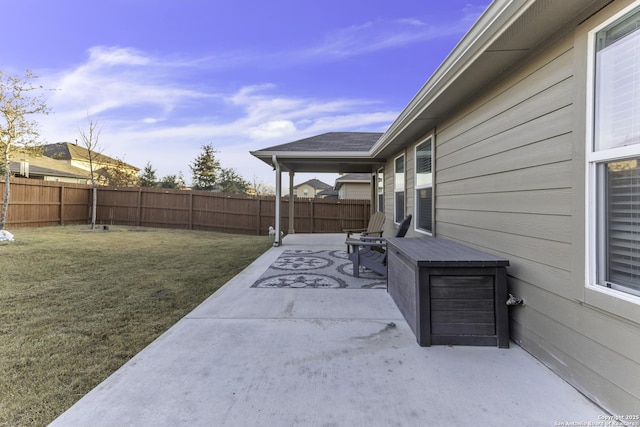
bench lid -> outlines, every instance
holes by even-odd
[[[411,261],[419,266],[442,267],[500,267],[509,265],[509,261],[505,259],[446,239],[431,237],[426,237],[422,238],[387,238],[388,250],[400,252],[410,259]]]

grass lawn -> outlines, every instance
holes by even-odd
[[[112,226],[110,231],[91,231],[85,226],[9,230],[15,235],[15,242],[0,242],[0,426],[46,425],[200,303],[270,247],[272,240],[268,237],[232,235],[215,233],[162,229],[148,229]]]

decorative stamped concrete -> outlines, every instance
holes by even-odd
[[[357,289],[386,289],[386,278],[374,272],[362,268],[358,279],[352,276],[352,264],[345,250],[286,250],[252,286],[259,288],[334,288]]]

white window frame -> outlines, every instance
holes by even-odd
[[[629,302],[636,306],[640,305],[640,296],[628,291],[611,288],[600,282],[598,262],[602,268],[603,264],[601,260],[606,250],[598,243],[603,237],[598,235],[600,228],[598,222],[602,216],[605,207],[597,202],[603,190],[598,188],[604,184],[597,176],[597,168],[599,164],[635,158],[640,158],[640,144],[597,150],[595,148],[595,106],[596,77],[595,73],[596,65],[596,37],[598,33],[617,20],[626,16],[640,8],[640,0],[620,11],[591,30],[588,34],[587,82],[586,155],[586,198],[587,202],[586,241],[585,265],[587,266],[585,299],[587,303],[607,309],[611,309],[616,306],[615,300]]]
[[[416,144],[414,148],[414,181],[415,185],[414,194],[414,230],[419,233],[431,236],[433,235],[434,222],[433,207],[433,203],[434,197],[433,192],[434,172],[433,174],[434,158],[434,136],[431,134]],[[431,197],[431,206],[432,206],[430,230],[426,230],[422,228],[419,228],[420,221],[419,212],[419,199],[418,192],[423,189],[427,189],[430,188],[432,192]],[[421,184],[419,183],[418,170],[418,147],[423,144],[427,143],[429,141],[431,145],[430,149],[431,153],[431,170],[428,182]]]
[[[376,177],[376,207],[378,212],[384,212],[384,167],[382,167],[377,170]],[[381,205],[380,200],[383,200]]]
[[[398,224],[404,219],[402,218],[398,219],[398,212],[397,193],[403,193],[403,207],[402,205],[403,212],[403,217],[406,217],[406,156],[404,152],[394,158],[394,165],[393,169],[394,173],[393,177],[394,187],[393,201],[394,213],[394,224]],[[402,178],[398,180],[397,161],[402,157],[403,167]]]

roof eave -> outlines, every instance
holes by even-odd
[[[371,155],[378,158],[384,158],[426,136],[454,111],[469,102],[470,98],[489,86],[507,70],[518,66],[524,57],[544,45],[545,41],[572,30],[581,22],[612,0],[589,0],[575,1],[553,0],[496,0],[487,9],[415,96],[372,148]]]
[[[487,45],[526,9],[526,5],[536,0],[496,0],[490,5],[423,86],[371,149],[370,155],[376,156],[404,131],[419,115],[424,113],[432,103],[436,99],[457,80],[461,73],[469,68],[473,63],[485,50]],[[434,122],[439,118],[433,117]]]
[[[275,167],[273,160],[274,154],[277,159],[282,171],[297,172],[332,173],[363,172],[369,173],[372,169],[380,166],[383,162],[371,158],[367,152],[293,152],[255,151],[250,153],[271,167]]]

